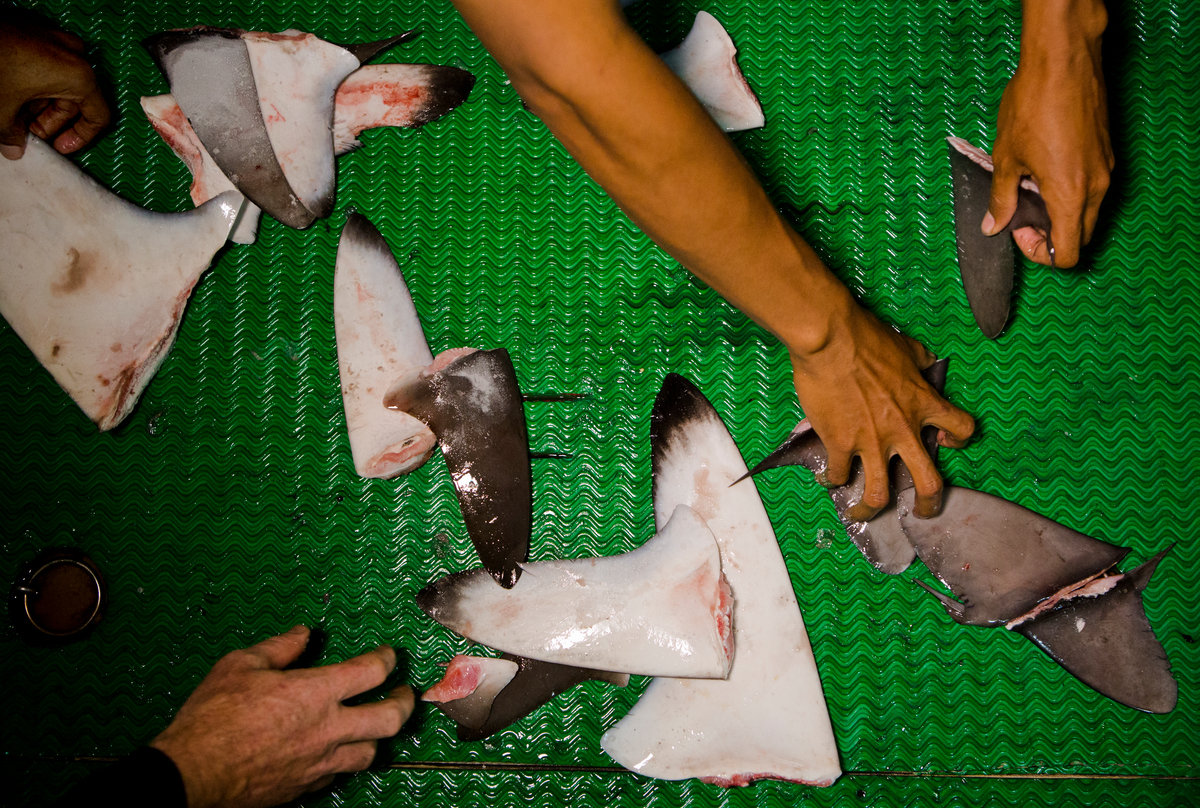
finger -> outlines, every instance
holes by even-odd
[[[1017,208],[1018,190],[1022,169],[1021,165],[997,157],[991,187],[988,211],[981,224],[981,230],[988,236],[996,235],[1007,226]]]
[[[415,697],[411,689],[405,685],[392,691],[387,698],[377,702],[353,707],[343,707],[340,718],[341,728],[339,735],[344,742],[379,739],[390,737],[398,733],[411,714],[415,703]]]
[[[396,663],[396,654],[390,646],[382,645],[372,651],[321,669],[322,673],[326,676],[336,698],[341,701],[381,685],[394,668]]]
[[[360,771],[367,768],[374,759],[377,751],[377,743],[373,740],[349,743],[340,745],[332,754],[324,768],[333,773]]]
[[[936,440],[938,445],[950,448],[962,448],[966,446],[968,441],[964,440],[958,440],[951,436],[944,430],[939,429]]]
[[[915,492],[914,514],[919,518],[925,519],[935,517],[941,510],[943,487],[943,481],[932,460],[922,446],[914,442],[901,451],[901,459],[908,469],[913,480]]]
[[[1051,223],[1051,231],[1055,249],[1054,265],[1061,268],[1073,267],[1078,262],[1080,243],[1083,227],[1083,218],[1085,198],[1083,192],[1070,189],[1061,194],[1054,186],[1043,190],[1043,195]]]
[[[863,494],[859,501],[847,509],[847,517],[853,521],[868,521],[889,504],[890,496],[887,462],[877,451],[870,456],[861,455],[864,467],[865,483]]]
[[[233,657],[237,666],[255,669],[268,669],[281,670],[296,660],[306,647],[310,633],[308,628],[298,624],[286,633],[269,638],[239,652],[234,652],[225,658]]]
[[[1012,235],[1014,241],[1025,256],[1034,262],[1049,266],[1051,261],[1045,235],[1042,231],[1032,227],[1024,227],[1013,231]],[[1057,254],[1055,263],[1060,263]]]
[[[1108,175],[1105,175],[1097,184],[1096,190],[1089,196],[1087,205],[1084,212],[1082,244],[1090,244],[1098,217],[1099,211],[1110,182]]]
[[[65,154],[78,150],[96,138],[111,120],[111,113],[98,88],[93,87],[92,91],[81,100],[78,106],[79,117],[71,129],[59,136],[55,141],[54,145],[57,150]]]
[[[63,47],[77,54],[82,55],[86,48],[84,41],[80,37],[64,31],[54,30],[46,32],[52,37]]]
[[[817,472],[815,476],[818,483],[826,488],[835,488],[845,484],[849,478],[851,463],[851,456],[849,452],[839,451],[829,451],[826,466],[822,471]]]
[[[72,102],[61,99],[54,99],[30,124],[29,129],[31,133],[44,140],[50,141],[58,132],[78,114],[78,106]]]
[[[919,369],[924,370],[931,366],[937,361],[937,357],[931,352],[919,341],[906,335],[903,335],[911,352],[915,363]]]

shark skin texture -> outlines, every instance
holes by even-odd
[[[504,654],[499,659],[459,656],[452,660],[443,679],[423,695],[422,699],[431,702],[456,723],[459,741],[480,741],[522,719],[559,694],[585,681],[601,681],[621,688],[628,684],[629,675],[578,667],[560,665]]]
[[[0,163],[0,219],[6,224],[0,233],[0,247],[7,258],[0,268],[0,312],[41,363],[102,432],[114,428],[129,414],[171,347],[191,291],[225,241],[238,213],[240,198],[227,193],[187,213],[164,214],[147,211],[111,193],[43,141],[30,136],[24,158]]]
[[[722,574],[720,555],[712,533],[693,510],[682,504],[658,533],[638,549],[617,556],[525,563],[520,580],[510,589],[499,588],[484,569],[461,572],[440,579],[418,593],[417,604],[431,618],[468,639],[511,654],[552,663],[629,674],[709,678],[725,678],[733,658],[729,615],[732,605]]]
[[[741,131],[765,126],[765,120],[760,104],[736,63],[736,49],[724,28],[713,16],[704,11],[699,11],[689,33],[678,47],[659,55],[664,63],[686,84],[717,124],[726,132]]]
[[[1023,227],[1035,227],[1044,233],[1053,266],[1055,255],[1048,212],[1037,185],[1030,177],[1023,178],[1018,191],[1018,206],[1012,218],[1003,230],[992,236],[983,235],[980,226],[989,206],[993,166],[990,154],[960,138],[948,137],[953,193],[957,256],[965,293],[978,327],[987,338],[994,339],[1003,331],[1009,316],[1015,269],[1014,246],[1009,234]]]
[[[508,351],[455,348],[432,356],[401,270],[384,238],[364,216],[350,213],[340,240],[334,280],[334,320],[344,407],[355,470],[360,476],[387,479],[420,467],[439,444],[451,475],[467,531],[486,569],[504,588],[515,585],[528,552],[532,496],[527,432],[521,392]]]
[[[453,482],[466,528],[484,568],[504,589],[512,588],[521,577],[522,563],[527,557],[531,527],[532,490],[527,431],[522,397],[512,361],[505,348],[482,351],[471,348],[445,350],[428,367],[412,369],[395,381],[382,400],[386,408],[409,414],[427,426],[437,438]]]
[[[913,487],[912,479],[903,463],[896,459],[890,471],[890,503],[868,522],[856,521],[848,516],[848,509],[862,498],[865,482],[861,462],[856,459],[852,465],[850,477],[846,484],[828,490],[839,518],[845,527],[848,536],[873,566],[886,574],[897,574],[905,571],[917,555],[915,549],[900,527],[896,508],[897,492]],[[789,465],[801,465],[815,474],[824,472],[828,459],[824,446],[805,418],[782,444],[748,472],[748,476]],[[949,360],[941,359],[922,372],[923,377],[939,393],[943,393]],[[935,428],[927,427],[921,432],[925,449],[936,462],[938,449]]]
[[[694,777],[723,786],[743,786],[759,779],[778,779],[818,786],[830,786],[842,772],[813,652],[777,540],[743,459],[715,409],[692,383],[673,373],[666,378],[654,405],[651,428],[655,519],[660,525],[683,504],[691,507],[705,520],[720,548],[723,569],[732,592],[735,657],[728,678],[721,680],[655,678],[630,712],[604,734],[600,745],[617,763],[645,776],[673,780]]]
[[[296,29],[275,33],[200,26],[158,33],[143,42],[169,82],[172,94],[217,167],[247,199],[288,227],[303,229],[332,212],[336,187],[333,138],[335,95],[342,82],[376,52],[401,40],[403,36],[355,46],[338,46]]]
[[[1134,709],[1154,713],[1169,713],[1177,704],[1178,690],[1167,656],[1146,618],[1140,595],[1166,551],[1126,574],[1114,569],[1130,550],[1094,539],[1002,498],[965,488],[946,487],[942,514],[932,519],[917,519],[911,512],[914,491],[900,494],[900,522],[922,561],[954,595],[957,601],[921,584],[939,600],[951,618],[962,625],[1005,627],[1027,637],[1069,672],[1101,694]]]
[[[363,215],[350,214],[340,237],[334,272],[334,322],[342,395],[352,456],[356,472],[362,477],[389,479],[421,466],[433,452],[436,442],[434,434],[423,422],[404,412],[386,409],[382,399],[391,382],[404,373],[431,365],[435,360],[428,347],[416,309],[398,264],[382,235]]]
[[[361,66],[338,85],[334,101],[333,130],[334,156],[340,156],[362,146],[358,138],[363,130],[384,127],[418,128],[447,114],[467,99],[476,79],[469,72],[452,67],[429,65],[383,64]],[[153,128],[187,167],[194,177],[189,192],[194,204],[199,205],[218,193],[236,188],[212,158],[171,94],[141,98],[141,105]],[[230,240],[240,244],[254,244],[262,211],[248,199]]]
[[[873,566],[892,575],[903,571],[918,557],[961,602],[920,584],[936,597],[954,620],[962,625],[1001,626],[1021,632],[1085,684],[1120,703],[1147,712],[1170,712],[1177,700],[1177,689],[1166,655],[1142,611],[1140,595],[1162,555],[1131,573],[1113,573],[1113,568],[1130,550],[1089,537],[1007,500],[983,492],[945,485],[941,515],[921,520],[912,513],[915,496],[911,477],[901,461],[892,468],[892,502],[869,522],[853,522],[845,517],[845,508],[861,496],[861,483],[854,489],[857,466],[848,485],[829,491],[849,535]],[[786,465],[802,465],[815,473],[824,470],[827,455],[818,437],[805,422],[749,474]],[[1083,609],[1094,611],[1086,639],[1062,630],[1067,615]],[[940,392],[944,389],[947,360],[941,360],[925,372],[926,380]],[[936,430],[926,426],[921,436],[936,462]]]

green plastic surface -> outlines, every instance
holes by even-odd
[[[340,159],[336,214],[302,233],[265,219],[257,245],[225,249],[196,289],[173,349],[127,422],[109,435],[98,433],[5,324],[0,330],[1,571],[10,576],[44,545],[80,545],[109,579],[109,615],[89,640],[57,650],[33,649],[0,627],[0,751],[19,802],[49,801],[90,767],[71,758],[121,755],[155,736],[219,655],[304,621],[327,634],[322,661],[335,661],[385,642],[401,648],[403,677],[427,688],[452,654],[471,647],[421,615],[412,596],[437,576],[476,564],[444,464],[438,458],[398,481],[365,481],[355,476],[345,435],[332,326],[332,270],[339,228],[350,206],[372,218],[399,257],[432,348],[507,346],[526,392],[587,392],[586,401],[527,405],[533,450],[573,452],[574,459],[534,461],[533,559],[628,551],[652,534],[648,412],[665,373],[682,372],[709,395],[751,464],[777,444],[800,418],[785,350],[644,238],[533,117],[448,2],[129,2],[40,3],[39,8],[85,38],[117,105],[115,128],[79,162],[121,195],[153,210],[187,210],[187,171],[148,126],[137,99],[168,88],[139,41],[157,30],[203,23],[272,31],[296,27],[335,41],[363,41],[414,28],[422,35],[382,59],[463,66],[479,78],[467,104],[422,130],[367,132],[363,149]],[[947,395],[979,420],[977,440],[941,457],[948,481],[1004,496],[1098,538],[1133,548],[1126,569],[1177,541],[1146,592],[1146,609],[1180,683],[1180,704],[1170,716],[1144,715],[1098,696],[1015,633],[958,627],[911,579],[935,582],[919,563],[901,577],[878,574],[846,539],[825,496],[803,469],[778,470],[759,478],[814,646],[846,776],[827,791],[771,782],[732,792],[694,782],[662,783],[611,770],[598,739],[637,699],[645,679],[622,691],[590,682],[484,743],[461,744],[442,715],[425,709],[381,757],[380,768],[305,799],[307,805],[1092,805],[1200,803],[1197,763],[1200,446],[1200,241],[1194,231],[1200,146],[1200,14],[1194,0],[1112,0],[1105,54],[1118,167],[1093,244],[1076,271],[1020,267],[1011,325],[992,343],[975,329],[957,274],[945,135],[990,145],[1000,93],[1017,60],[1019,4],[921,0],[685,3],[645,0],[627,13],[657,51],[677,44],[701,7],[726,25],[768,125],[733,137],[785,213],[870,309],[952,360]],[[391,763],[467,763],[454,770],[386,769]]]

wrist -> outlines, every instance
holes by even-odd
[[[1051,69],[1069,65],[1082,49],[1099,56],[1100,42],[1108,21],[1107,10],[1102,0],[1022,0],[1022,24],[1020,44],[1020,63],[1028,65],[1032,63]]]

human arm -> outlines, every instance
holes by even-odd
[[[365,769],[374,758],[377,739],[394,735],[411,714],[415,698],[407,687],[398,688],[382,700],[350,708],[341,702],[380,685],[395,667],[395,652],[385,646],[338,664],[298,670],[282,670],[302,653],[310,636],[307,627],[297,628],[221,658],[184,704],[170,725],[150,745],[172,759],[183,779],[189,808],[252,808],[279,804],[329,784],[336,773]]]
[[[9,18],[0,21],[0,155],[8,159],[19,159],[23,154],[28,132],[51,143],[61,154],[77,151],[96,137],[110,121],[109,109],[98,87],[91,67],[84,57],[84,42],[74,35],[55,30],[27,12],[12,12]]]
[[[993,157],[995,167],[989,211],[981,227],[989,235],[999,232],[1016,212],[1019,179],[1028,174],[1038,183],[1050,216],[1055,265],[1068,268],[1077,264],[1081,245],[1089,243],[1114,164],[1109,132],[1105,82],[1101,66],[1101,39],[1108,20],[1102,0],[1023,0],[1019,64],[1001,99]],[[1032,261],[1051,264],[1044,234],[1032,228],[1021,228],[1013,233],[1018,246]]]
[[[858,516],[865,517],[888,501],[887,461],[898,453],[914,474],[921,514],[932,515],[940,503],[941,479],[919,440],[920,427],[930,423],[943,430],[946,445],[959,445],[973,432],[973,419],[944,401],[918,373],[934,359],[923,347],[870,315],[781,217],[749,168],[687,89],[629,27],[615,0],[454,0],[458,10],[506,72],[527,106],[540,117],[580,164],[647,235],[729,301],[781,340],[789,348],[800,405],[830,452],[826,484],[844,483],[855,455],[862,457],[868,483]]]

